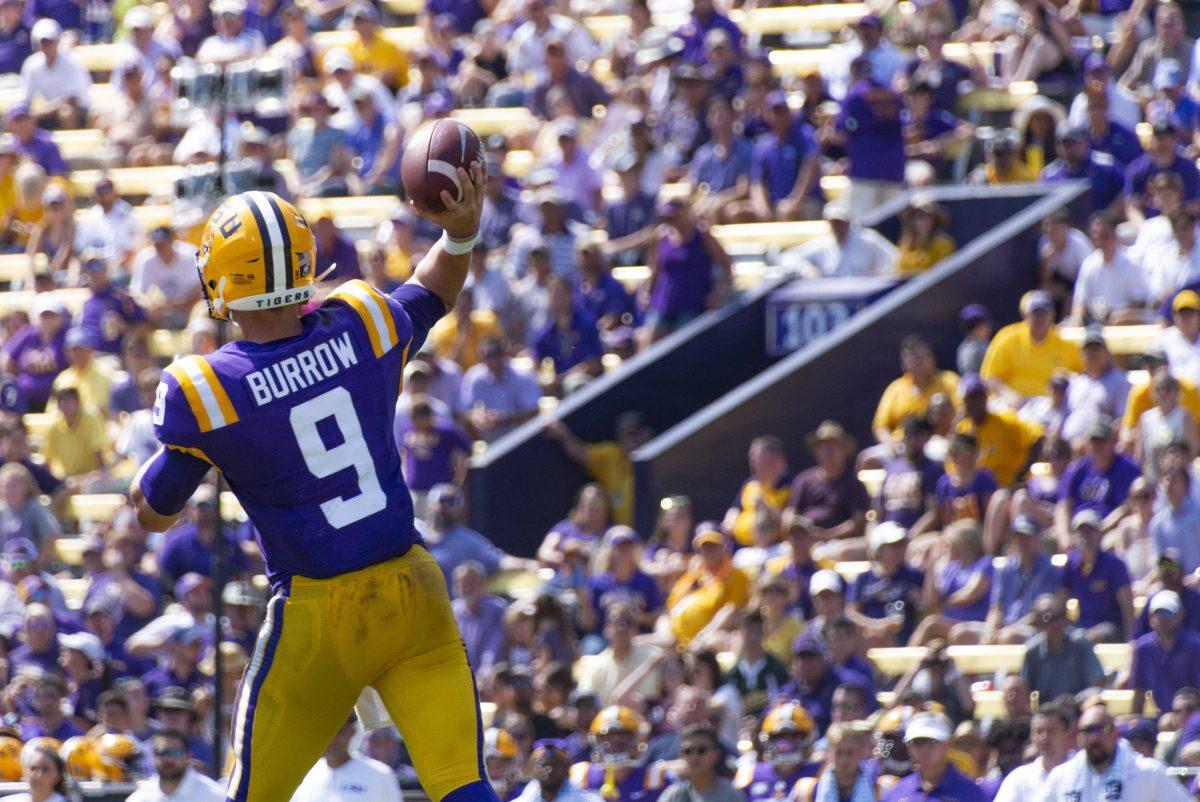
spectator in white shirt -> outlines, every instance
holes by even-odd
[[[21,750],[20,765],[24,778],[30,786],[30,792],[5,797],[6,802],[68,802],[65,795],[67,775],[64,762],[51,746],[43,746],[39,748],[26,748]]]
[[[70,53],[59,53],[59,45],[62,29],[58,22],[52,19],[41,19],[36,22],[31,31],[31,42],[37,50],[27,58],[21,68],[20,81],[26,101],[37,108],[40,123],[53,127],[72,128],[84,127],[90,103],[89,93],[92,85],[90,74]]]
[[[82,248],[93,248],[104,251],[109,257],[109,263],[126,276],[136,251],[141,245],[143,232],[132,211],[132,206],[117,195],[112,179],[104,175],[96,183],[94,193],[96,203],[83,214],[77,235]]]
[[[568,777],[571,761],[565,741],[545,739],[535,743],[530,762],[534,777],[516,798],[517,802],[599,802],[600,798],[571,782]]]
[[[1200,385],[1200,295],[1190,290],[1185,290],[1178,293],[1172,301],[1172,317],[1173,325],[1160,332],[1156,343],[1165,355],[1173,376],[1195,385]]]
[[[211,63],[223,66],[247,59],[256,58],[262,55],[266,49],[265,40],[260,32],[245,27],[245,19],[247,8],[245,0],[214,0],[211,6],[216,33],[202,41],[196,55],[196,60],[202,63]]]
[[[1160,209],[1160,214],[1144,221],[1138,227],[1135,241],[1127,250],[1127,256],[1147,272],[1152,267],[1147,262],[1147,255],[1153,250],[1174,245],[1175,241],[1169,216],[1182,206],[1183,185],[1180,176],[1173,171],[1164,171],[1156,175],[1147,182],[1147,190],[1151,197],[1154,207]]]
[[[141,396],[144,408],[135,410],[124,416],[114,450],[118,456],[130,458],[135,465],[139,466],[154,456],[161,447],[154,432],[153,409],[161,373],[156,367],[149,367],[136,376],[137,393]]]
[[[292,802],[399,802],[402,798],[396,776],[384,763],[348,751],[350,743],[357,733],[357,718],[352,714],[335,735],[322,757],[308,773],[292,797]]]
[[[829,224],[830,232],[785,252],[780,260],[783,265],[808,277],[885,276],[894,275],[897,258],[896,247],[874,230],[865,228],[850,220],[848,208],[841,201],[833,201],[825,205],[823,216]]]
[[[1069,758],[1076,738],[1074,715],[1068,707],[1055,701],[1041,705],[1032,718],[1030,728],[1030,742],[1038,755],[1036,759],[1012,770],[999,788],[993,802],[1026,802],[1037,798],[1049,772]]]
[[[353,130],[361,123],[352,98],[362,92],[369,93],[374,100],[376,110],[385,121],[385,127],[396,122],[395,98],[378,78],[356,71],[353,56],[344,48],[334,48],[325,53],[322,62],[323,71],[332,78],[324,87],[322,94],[335,111],[330,120],[331,126],[347,131]]]
[[[157,732],[151,740],[156,774],[138,784],[138,788],[127,798],[127,802],[223,802],[225,798],[223,786],[200,774],[190,766],[189,737],[181,731],[168,729]]]
[[[147,91],[156,84],[162,82],[162,76],[158,68],[161,58],[176,58],[181,54],[178,44],[171,40],[154,37],[155,20],[150,6],[138,4],[132,7],[124,15],[123,22],[130,35],[123,49],[123,54],[117,59],[111,79],[112,83],[119,84],[124,72],[123,66],[135,62],[141,65],[142,82]]]
[[[1084,259],[1092,252],[1092,245],[1086,234],[1072,226],[1069,214],[1063,209],[1046,218],[1042,227],[1043,232],[1038,242],[1040,281],[1042,288],[1061,300],[1069,295]]]
[[[481,362],[465,371],[459,398],[459,413],[461,421],[473,435],[488,442],[493,442],[536,414],[539,408],[540,390],[535,378],[514,368],[505,355],[502,343],[495,339],[487,339],[480,345]]]
[[[859,55],[866,55],[870,62],[872,78],[882,86],[891,86],[896,75],[901,72],[909,59],[884,36],[882,20],[874,14],[867,14],[855,23],[856,39],[834,48],[833,56],[822,61],[821,74],[825,79],[830,96],[839,101],[843,99],[851,82],[850,65]]]
[[[149,237],[150,245],[140,251],[134,260],[130,289],[134,298],[146,311],[157,327],[180,329],[186,326],[192,309],[200,298],[200,290],[195,280],[195,248],[176,239],[171,227],[163,225],[152,230]]]
[[[1085,87],[1073,100],[1068,113],[1068,121],[1073,126],[1088,126],[1088,89],[1095,91],[1099,89],[1101,84],[1105,87],[1109,103],[1109,119],[1133,131],[1141,120],[1141,111],[1137,101],[1129,90],[1112,80],[1111,70],[1103,54],[1093,52],[1084,60],[1084,73]]]
[[[1144,272],[1127,257],[1117,237],[1115,221],[1108,214],[1101,212],[1093,215],[1089,226],[1091,238],[1095,250],[1084,259],[1076,281],[1072,306],[1072,318],[1077,325],[1090,322],[1105,323],[1123,323],[1139,321],[1143,318],[1142,311],[1151,299]]]
[[[526,21],[515,30],[509,43],[507,64],[509,71],[519,77],[523,74],[529,74],[535,84],[546,78],[545,45],[551,40],[561,40],[566,49],[568,63],[577,64],[581,61],[589,62],[599,54],[599,47],[586,28],[567,16],[552,14],[553,0],[528,0],[526,7]]]
[[[1142,268],[1148,282],[1152,301],[1156,303],[1164,302],[1174,293],[1183,287],[1193,285],[1200,280],[1200,241],[1197,236],[1197,217],[1189,209],[1180,207],[1166,216],[1171,235],[1171,239],[1164,239],[1148,249],[1142,262]]]

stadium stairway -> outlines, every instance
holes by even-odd
[[[794,470],[812,464],[803,446],[805,435],[826,417],[839,420],[862,444],[871,442],[870,422],[882,390],[899,374],[898,347],[904,336],[921,335],[933,345],[940,365],[953,367],[955,348],[961,338],[957,312],[968,302],[984,302],[999,326],[1016,319],[1019,297],[1036,283],[1036,244],[1043,218],[1064,206],[1076,217],[1083,212],[1089,188],[1081,182],[1047,185],[1011,185],[1003,188],[947,187],[933,190],[934,197],[951,212],[951,232],[960,247],[956,253],[871,305],[830,334],[812,342],[665,431],[634,453],[636,477],[636,527],[648,532],[657,512],[657,500],[687,487],[699,518],[720,517],[745,476],[744,451],[751,438],[764,433],[776,434],[790,446],[789,459]]]

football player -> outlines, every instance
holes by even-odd
[[[315,243],[308,221],[295,207],[269,192],[251,191],[228,198],[206,222],[197,259],[202,292],[212,317],[237,323],[241,338],[206,356],[188,356],[166,367],[151,414],[163,449],[144,465],[132,483],[131,496],[142,526],[151,532],[168,530],[211,467],[221,470],[255,528],[273,591],[235,706],[232,737],[235,759],[227,794],[235,802],[276,802],[288,799],[344,722],[365,689],[373,688],[409,747],[416,770],[432,802],[497,802],[483,769],[482,734],[475,686],[438,564],[421,544],[391,428],[405,363],[420,348],[433,324],[453,307],[464,282],[481,214],[486,168],[478,161],[456,171],[460,197],[442,192],[445,212],[418,212],[445,231],[405,284],[387,295],[357,279],[340,285],[317,309],[301,314],[313,295]]]
[[[624,802],[655,802],[667,785],[664,767],[659,761],[648,765],[641,756],[647,746],[644,737],[646,726],[635,712],[624,706],[610,705],[599,712],[590,725],[588,738],[592,753],[592,760],[576,763],[571,767],[570,780],[583,789],[596,793],[606,800]]]
[[[522,792],[522,785],[519,781],[519,767],[520,751],[517,743],[511,734],[502,729],[492,727],[485,731],[483,752],[487,776],[501,802],[509,802]]]
[[[759,742],[762,760],[752,765],[744,765],[734,778],[734,787],[743,791],[750,802],[786,798],[800,779],[815,776],[820,767],[819,764],[809,762],[813,740],[814,724],[812,717],[798,701],[780,704],[768,713],[760,729]]]

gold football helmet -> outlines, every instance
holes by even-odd
[[[230,310],[251,311],[304,303],[312,297],[314,279],[315,239],[303,215],[291,204],[271,192],[249,191],[231,197],[213,212],[205,226],[196,260],[204,298],[212,318],[229,320]]]

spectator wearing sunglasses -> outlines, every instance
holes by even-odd
[[[214,781],[200,774],[189,765],[190,758],[187,735],[177,730],[165,729],[155,734],[151,742],[156,773],[140,783],[138,789],[128,798],[128,802],[153,802],[166,799],[185,799],[191,802],[219,802],[224,799],[223,789]]]
[[[1155,590],[1163,589],[1175,592],[1181,599],[1183,611],[1183,627],[1196,632],[1200,632],[1200,591],[1185,585],[1182,557],[1178,549],[1166,547],[1157,560],[1157,582],[1145,594],[1147,598],[1153,597]],[[1133,635],[1135,640],[1152,631],[1150,624],[1150,605],[1146,604],[1135,623]]]
[[[685,728],[681,734],[680,755],[687,767],[686,778],[669,786],[660,798],[660,802],[741,802],[744,798],[740,792],[733,788],[729,781],[716,772],[723,755],[715,730],[709,724],[695,724]]]

